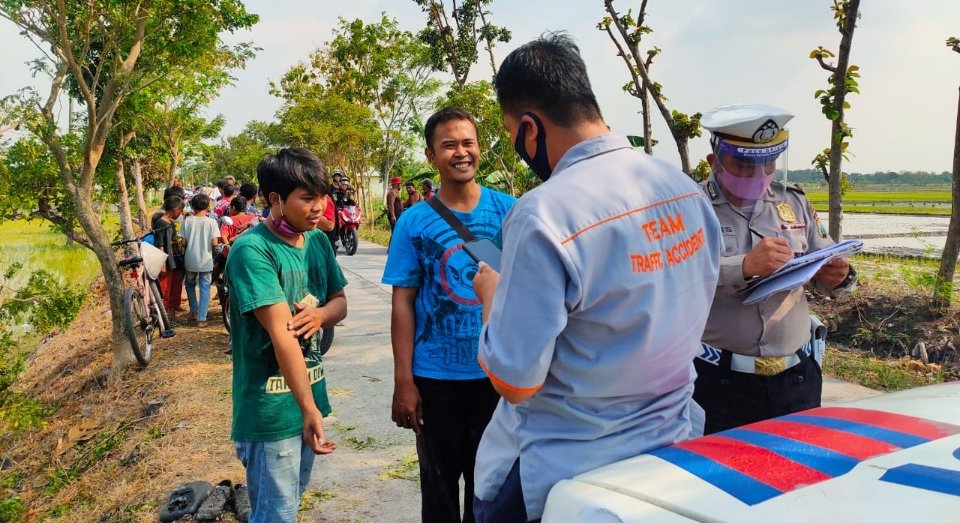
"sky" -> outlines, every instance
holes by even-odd
[[[662,84],[668,107],[690,114],[725,103],[764,103],[782,107],[796,115],[790,125],[789,169],[809,168],[812,158],[829,144],[830,127],[812,93],[827,86],[827,74],[808,54],[820,45],[837,52],[840,39],[828,0],[779,1],[737,0],[651,0],[647,7],[647,23],[653,30],[642,46],[658,46],[663,50],[650,71],[653,79]],[[953,0],[873,0],[861,3],[861,16],[853,41],[851,63],[861,67],[860,94],[848,97],[847,123],[853,128],[850,161],[844,164],[845,172],[904,171],[951,171],[960,82],[960,55],[947,49],[945,39],[960,35],[960,2]],[[260,15],[260,21],[253,29],[224,37],[228,42],[251,41],[262,49],[243,71],[235,71],[236,83],[222,92],[209,109],[209,115],[222,114],[226,119],[224,135],[237,134],[251,120],[271,120],[281,101],[268,93],[268,84],[330,39],[339,17],[376,22],[383,11],[397,20],[401,28],[415,32],[425,26],[426,17],[413,0],[247,0],[247,9]],[[512,41],[495,49],[497,63],[511,50],[547,31],[566,30],[580,46],[602,111],[613,131],[641,135],[640,101],[621,91],[630,76],[609,37],[595,26],[606,13],[601,0],[493,0],[489,21],[513,31]],[[0,96],[10,94],[27,85],[43,86],[41,79],[33,79],[25,63],[40,54],[8,21],[0,21],[0,46],[6,50],[0,57]],[[655,155],[679,164],[679,155],[658,111],[654,116]],[[492,72],[484,54],[471,70],[470,81],[490,79]],[[691,141],[692,164],[708,153],[708,138],[704,136]],[[619,11],[639,8],[640,1],[614,1]]]

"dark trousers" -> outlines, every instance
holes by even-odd
[[[694,362],[698,376],[695,382],[694,400],[706,411],[705,435],[795,412],[821,406],[822,378],[821,369],[814,359],[800,351],[801,362],[779,374],[768,376],[733,371],[730,367],[731,353],[722,351],[719,365],[714,365],[697,358]]]
[[[499,400],[499,396],[494,390],[488,379],[466,380],[438,380],[415,377],[415,382],[420,392],[422,403],[423,424],[416,442],[420,468],[422,499],[422,523],[449,523],[461,521],[459,490],[459,481],[462,475],[465,483],[464,508],[462,522],[473,523],[474,469],[476,454],[480,439]]]
[[[517,458],[493,501],[484,501],[474,497],[474,513],[477,523],[528,523],[519,470],[519,460]],[[539,523],[541,519],[530,520],[533,523]]]

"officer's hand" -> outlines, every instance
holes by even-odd
[[[743,258],[742,271],[745,279],[757,276],[767,276],[786,264],[793,256],[792,247],[786,239],[778,237],[766,237]]]
[[[833,258],[820,268],[814,277],[822,287],[829,289],[835,289],[846,277],[849,271],[849,262],[843,258]]]

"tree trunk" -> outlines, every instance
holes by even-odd
[[[681,160],[682,171],[688,175],[693,174],[690,165],[687,143],[689,139],[683,130],[679,128],[670,110],[664,102],[664,98],[654,85],[644,61],[635,56],[636,71],[642,80],[643,86],[651,95],[671,133],[676,143]],[[612,0],[605,0],[605,5],[624,41],[629,42],[631,38],[626,29],[620,22],[620,16],[613,7]]]
[[[133,227],[133,222],[127,185],[126,181],[125,164],[124,158],[125,154],[125,149],[130,140],[134,137],[134,133],[128,132],[122,135],[120,139],[120,146],[116,158],[116,168],[115,175],[118,193],[118,205],[121,234],[123,239],[131,239],[136,236]],[[127,256],[133,254],[133,248],[130,244],[127,249]]]
[[[125,367],[134,360],[128,339],[125,334],[125,321],[123,309],[123,297],[124,285],[114,252],[109,239],[99,220],[99,216],[91,204],[91,198],[88,191],[81,189],[70,193],[77,212],[77,218],[91,242],[91,249],[95,254],[100,264],[109,298],[111,314],[112,330],[111,344],[113,353],[112,370],[117,371]]]
[[[682,171],[688,175],[692,175],[692,171],[689,156],[689,146],[688,148],[689,139],[686,135],[682,136],[678,133],[674,132],[673,134],[675,139],[680,158]]]
[[[941,310],[949,309],[952,301],[954,276],[960,250],[960,95],[958,95],[958,106],[953,165],[952,188],[952,205],[951,214],[945,246],[941,257],[939,270],[935,280],[934,289],[934,305]]]
[[[126,240],[133,239],[136,235],[133,228],[132,218],[125,175],[125,167],[122,155],[118,155],[115,174],[118,193],[118,203],[119,219],[122,238]],[[135,254],[135,250],[133,246],[129,244],[125,246],[127,256]]]
[[[168,175],[168,180],[167,187],[172,187],[176,179],[176,175],[179,164],[179,148],[177,142],[172,142],[169,147],[170,157],[170,167]]]
[[[640,89],[641,95],[642,114],[643,124],[644,152],[650,155],[653,155],[652,122],[650,111],[650,107],[648,93],[648,91],[645,87]]]
[[[148,228],[147,219],[148,212],[145,201],[143,182],[141,167],[139,160],[135,158],[132,162],[131,169],[135,185],[135,190],[138,210],[137,217],[139,224],[139,229],[142,231]]]
[[[829,189],[829,234],[834,241],[840,241],[842,236],[842,181],[843,139],[842,132],[844,121],[844,105],[847,92],[846,77],[849,63],[849,59],[858,12],[860,0],[850,0],[845,7],[843,15],[845,19],[836,68],[833,74],[835,94],[833,108],[837,111],[839,116],[832,122],[829,159],[830,166]]]

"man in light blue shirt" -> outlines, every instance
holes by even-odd
[[[719,274],[720,227],[707,199],[692,180],[678,170],[633,148],[625,136],[610,133],[602,117],[577,48],[565,35],[550,35],[522,46],[505,59],[494,81],[503,116],[518,153],[545,183],[520,198],[503,223],[502,276],[483,264],[473,283],[485,314],[477,358],[502,398],[478,448],[475,481],[475,514],[479,523],[539,520],[550,488],[561,479],[699,434],[703,413],[692,401],[694,370],[690,359],[696,354]]]

